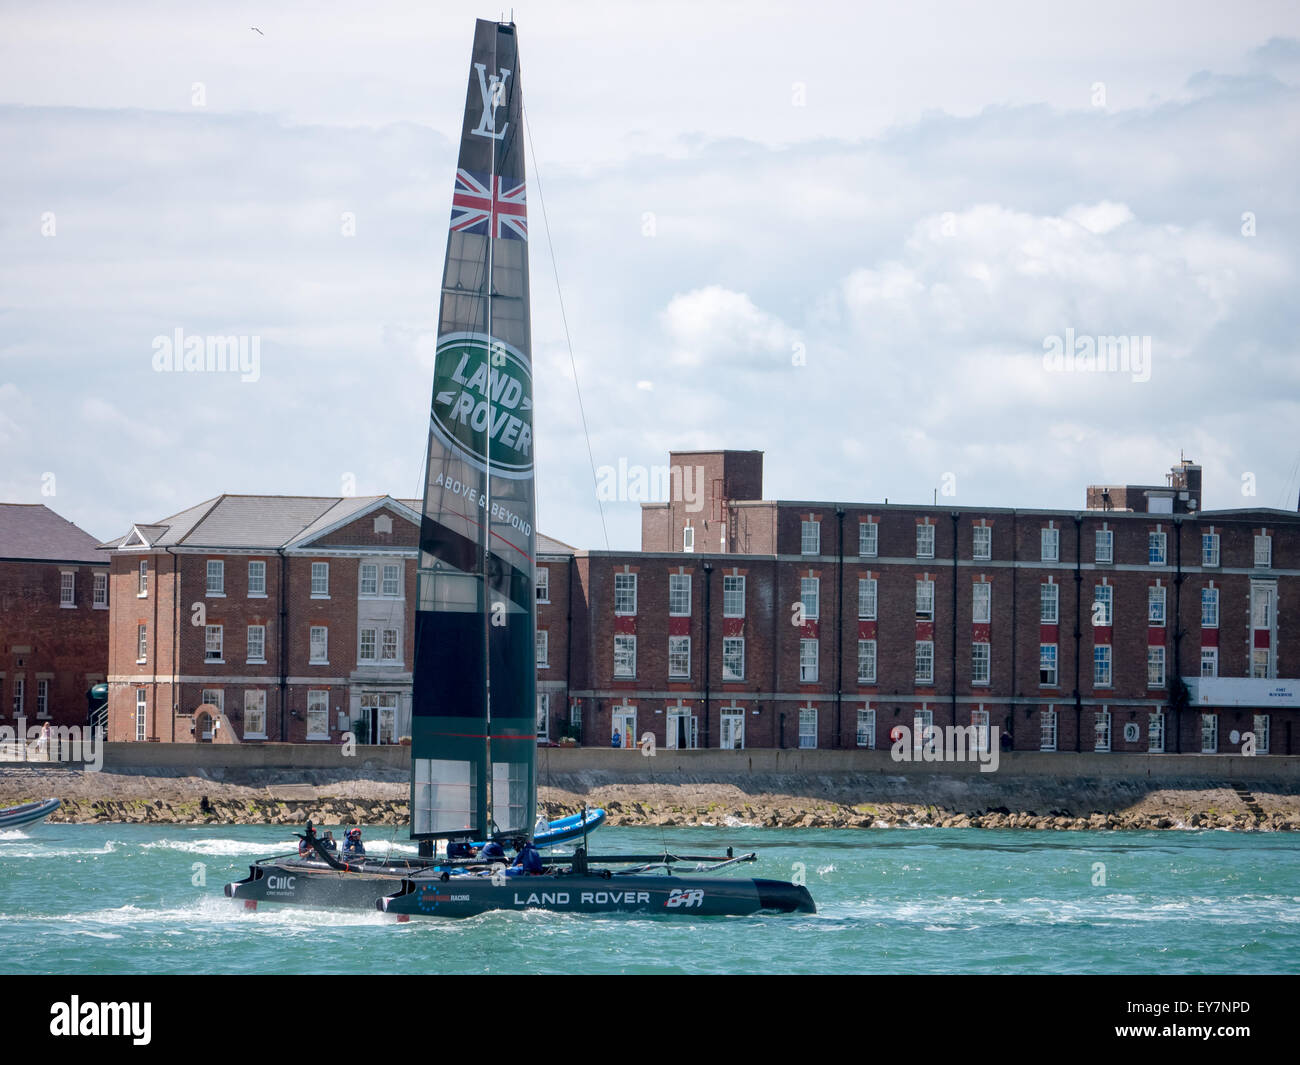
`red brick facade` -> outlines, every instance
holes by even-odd
[[[96,540],[42,505],[0,504],[0,722],[13,729],[20,715],[29,729],[47,722],[53,726],[84,726],[87,722],[89,688],[105,680],[110,615],[106,557],[101,559]]]
[[[110,649],[109,740],[187,742],[212,738],[215,716],[200,707],[217,704],[241,741],[339,742],[347,731],[370,741],[396,742],[409,728],[417,531],[414,513],[394,500],[379,500],[339,526],[288,546],[234,549],[196,544],[193,536],[174,546],[147,545],[128,536],[112,553],[113,603]],[[140,626],[145,626],[143,658],[140,646]]]
[[[570,735],[587,744],[635,744],[648,734],[661,746],[887,747],[896,726],[990,724],[1017,750],[1239,751],[1243,733],[1259,734],[1261,753],[1293,753],[1300,744],[1296,682],[1300,643],[1300,516],[1271,510],[1200,512],[1199,502],[1182,512],[1052,511],[745,500],[726,493],[761,489],[761,454],[721,452],[674,454],[670,463],[704,470],[676,484],[706,486],[703,497],[645,506],[647,539],[669,550],[582,553],[540,536],[537,555],[539,736],[553,742]],[[320,518],[286,546],[273,549],[122,544],[113,552],[112,739],[189,740],[203,735],[194,716],[204,689],[221,689],[226,717],[242,738],[334,742],[368,715],[374,729],[379,695],[397,703],[385,739],[406,734],[413,649],[416,525],[410,512],[389,499],[341,524]],[[402,565],[402,594],[387,597],[362,591],[362,566]],[[385,664],[361,653],[364,631],[400,633],[400,651]],[[250,728],[246,691],[265,691],[264,728]],[[266,598],[249,594],[248,562],[265,561]],[[265,661],[249,661],[248,626],[265,628]],[[224,595],[209,595],[207,563],[222,563]],[[325,661],[312,658],[312,627],[328,632]],[[328,593],[312,593],[313,566],[328,565]],[[207,625],[221,625],[220,659],[212,659]],[[149,592],[137,595],[139,562],[150,565]],[[147,626],[146,662],[137,662],[139,626]],[[379,513],[392,514],[391,530],[375,525]],[[326,727],[319,728],[321,699],[328,703]],[[311,699],[319,731],[307,729]],[[703,551],[715,538],[729,550]]]
[[[1218,678],[1295,678],[1300,657],[1300,518],[1282,510],[1199,513],[1199,470],[1194,467],[1194,502],[1177,513],[1097,511],[1067,512],[762,501],[704,499],[710,541],[724,514],[730,552],[680,551],[687,522],[703,528],[678,501],[645,506],[647,539],[668,551],[588,553],[577,560],[577,573],[590,608],[583,638],[591,672],[572,674],[587,743],[610,743],[615,723],[633,721],[637,739],[649,731],[657,744],[719,745],[723,713],[743,713],[746,746],[885,747],[893,728],[927,712],[933,725],[970,725],[981,712],[1019,749],[1227,752],[1241,749],[1231,735],[1268,729],[1268,753],[1292,753],[1300,742],[1295,701],[1256,706],[1207,702],[1188,706],[1177,678],[1199,678],[1202,649],[1216,648]],[[689,574],[691,615],[673,618],[667,607],[669,573]],[[744,678],[739,683],[722,680],[724,636],[744,638]],[[614,574],[636,574],[636,616],[614,616]],[[744,618],[722,617],[723,576],[745,576]],[[725,483],[731,452],[689,454],[708,474],[706,484]],[[615,676],[614,639],[635,636],[635,678]],[[690,635],[689,676],[669,676],[669,640]],[[800,618],[794,613],[804,579],[816,582],[816,616]],[[875,641],[875,681],[858,677],[859,641]],[[859,616],[859,579],[876,580],[875,616]],[[1218,588],[1218,623],[1202,624],[1201,591]],[[1218,536],[1218,560],[1204,561],[1202,534]],[[1271,606],[1252,624],[1255,593],[1271,595]],[[1269,536],[1268,558],[1256,563],[1256,537]],[[674,713],[695,716],[694,725],[667,724]],[[926,656],[933,671],[921,680],[917,660]],[[1054,649],[1055,672],[1045,668],[1044,647]],[[801,670],[801,643],[816,668]],[[918,610],[918,585],[925,586],[925,611]],[[864,724],[859,736],[859,711],[875,712]]]
[[[49,721],[52,726],[87,724],[87,690],[106,679],[105,668],[109,635],[108,602],[97,608],[94,603],[95,574],[107,574],[107,567],[38,561],[0,561],[0,721],[12,727],[18,715],[26,718],[28,728]],[[73,604],[61,606],[63,574],[73,573]]]

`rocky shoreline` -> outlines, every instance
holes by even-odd
[[[1138,782],[1053,782],[1052,787],[946,781],[891,781],[814,777],[763,781],[761,787],[728,782],[643,783],[567,780],[539,789],[539,808],[549,819],[575,812],[585,804],[606,808],[611,826],[693,826],[852,829],[937,827],[1074,831],[1212,829],[1243,831],[1300,831],[1300,796],[1293,787],[1227,785],[1150,788]],[[334,779],[298,772],[290,783],[283,774],[247,774],[236,780],[201,776],[130,773],[86,773],[68,769],[6,768],[0,772],[0,806],[56,794],[64,805],[49,821],[66,823],[249,824],[299,825],[310,819],[320,825],[403,825],[408,822],[407,781],[401,774],[377,774],[374,779]]]
[[[610,826],[816,828],[969,828],[1077,831],[1094,830],[1227,829],[1241,831],[1300,831],[1300,813],[1277,813],[1258,818],[1248,812],[1209,809],[1188,814],[1186,820],[1166,814],[1138,812],[1095,812],[1085,817],[1054,812],[1014,811],[1004,808],[976,811],[900,804],[844,806],[838,805],[711,804],[704,807],[611,800],[604,804]],[[193,825],[253,824],[300,825],[309,819],[320,826],[361,825],[403,825],[408,823],[408,803],[389,800],[248,800],[219,798],[170,804],[158,799],[69,800],[48,820],[52,823],[151,823]],[[551,819],[577,812],[581,804],[539,799],[539,811]]]

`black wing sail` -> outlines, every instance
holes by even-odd
[[[420,551],[412,721],[411,835],[420,839],[530,833],[535,805],[535,518],[531,356],[524,153],[518,55],[514,25],[477,21],[442,286]]]

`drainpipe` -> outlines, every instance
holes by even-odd
[[[712,563],[705,561],[702,567],[704,575],[704,669],[703,673],[704,707],[704,747],[708,749],[710,736],[709,725],[710,716],[711,642],[711,576],[713,569]]]
[[[172,685],[173,701],[171,720],[171,742],[175,742],[176,726],[176,719],[180,698],[177,692],[177,674],[179,631],[182,606],[181,584],[178,571],[179,557],[167,547],[166,551],[173,559],[173,592],[174,608],[172,654],[172,667],[173,681]]]
[[[774,551],[771,563],[771,586],[773,590],[771,618],[771,630],[770,681],[768,690],[772,693],[771,708],[775,716],[781,704],[777,696],[780,691],[780,640],[783,634],[781,626],[782,618],[789,616],[783,613],[780,591],[781,575],[781,565],[775,551],[775,539],[773,539]],[[779,722],[774,720],[774,726],[779,725],[780,732],[779,747],[784,749],[784,714],[780,713]],[[749,592],[747,587],[746,612],[748,613],[748,598]]]
[[[280,597],[279,668],[279,684],[280,696],[279,700],[280,716],[279,732],[280,742],[286,742],[287,700],[287,656],[289,639],[288,618],[289,597],[288,592],[287,555],[283,549],[278,549],[281,560],[280,582],[279,593]]]
[[[1011,569],[1012,583],[1011,629],[1012,633],[1011,652],[1011,707],[1007,718],[1011,725],[1009,730],[1011,741],[1011,749],[1015,751],[1015,715],[1018,704],[1018,675],[1016,667],[1019,632],[1017,626],[1018,584],[1018,512],[1013,510],[1011,515],[1012,525],[1012,565]]]
[[[1174,598],[1173,655],[1173,677],[1166,677],[1170,698],[1170,704],[1175,720],[1176,752],[1181,754],[1181,713],[1184,703],[1180,648],[1184,633],[1181,622],[1181,590],[1185,575],[1183,571],[1181,559],[1182,530],[1183,520],[1175,520],[1173,523],[1175,530],[1176,571],[1174,581],[1175,594]]]
[[[1081,541],[1082,515],[1076,515],[1074,519],[1076,527],[1076,558],[1074,578],[1076,607],[1074,629],[1074,698],[1076,714],[1076,752],[1082,752],[1081,737],[1082,732],[1081,719],[1082,712],[1080,680],[1081,660],[1081,639],[1082,633],[1080,613],[1082,596]]]
[[[836,715],[834,747],[838,749],[841,745],[842,727],[842,673],[843,643],[844,525],[845,510],[838,506],[835,512],[838,523],[837,598],[836,635]]]
[[[153,602],[153,618],[151,626],[152,632],[154,666],[152,673],[153,679],[151,683],[152,691],[153,724],[152,733],[154,738],[158,739],[158,686],[159,654],[160,641],[158,639],[158,601],[160,597],[160,586],[152,596]],[[150,732],[146,731],[146,741],[149,737]],[[160,578],[156,583],[161,586]]]
[[[575,555],[569,555],[566,573],[566,637],[565,696],[567,722],[572,726],[572,702],[571,695],[572,681],[571,677],[572,663],[573,623],[572,592]],[[577,738],[579,745],[583,743],[586,727],[585,715],[580,734]]]
[[[951,643],[950,702],[951,723],[955,729],[957,725],[957,634],[958,594],[957,590],[958,576],[958,530],[959,512],[953,511],[949,513],[952,523],[952,578]]]

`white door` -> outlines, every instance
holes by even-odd
[[[537,695],[536,720],[536,737],[538,741],[545,742],[549,740],[549,709],[550,693],[540,692]]]
[[[385,705],[379,708],[378,729],[378,743],[383,744],[395,744],[397,739],[396,728],[396,705]],[[386,703],[390,701],[395,704],[396,700],[396,695],[382,696]]]
[[[613,736],[618,742],[611,745],[629,749],[636,746],[636,710],[622,709],[616,709],[613,714]]]
[[[721,717],[721,725],[720,748],[728,750],[738,750],[744,748],[744,718],[743,713],[724,713]]]
[[[1255,738],[1257,754],[1268,754],[1270,738],[1270,720],[1268,715],[1253,715],[1253,729]]]
[[[915,750],[921,750],[932,737],[931,732],[933,720],[933,712],[928,710],[915,710],[914,715],[913,746]]]
[[[799,748],[804,749],[815,749],[817,745],[818,734],[817,721],[817,708],[804,707],[799,710]]]
[[[1218,714],[1202,714],[1202,753],[1217,753],[1218,745]]]

